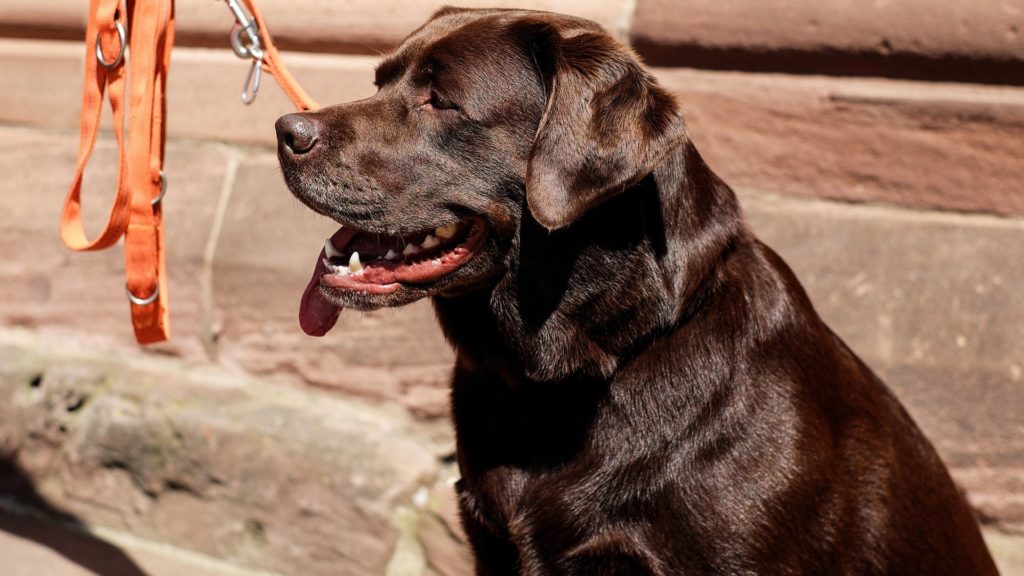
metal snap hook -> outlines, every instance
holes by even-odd
[[[262,46],[258,34],[257,24],[255,19],[244,26],[238,23],[235,24],[230,35],[230,41],[233,52],[240,58],[246,59],[247,58],[262,59],[263,55]]]
[[[120,65],[123,61],[126,48],[126,31],[124,26],[120,20],[114,20],[115,26],[117,31],[120,43],[120,47],[116,58],[111,62],[107,62],[104,58],[101,46],[101,36],[98,34],[96,38],[95,52],[98,63],[106,69],[111,69]]]
[[[238,4],[237,0],[225,0],[228,7],[236,19],[236,23],[230,36],[232,48],[236,55],[241,58],[263,59],[263,54],[257,22]]]
[[[261,86],[262,70],[262,59],[253,59],[252,63],[241,94],[241,98],[244,104],[249,105],[255,100]]]
[[[159,284],[157,284],[153,292],[149,297],[143,298],[139,298],[132,293],[130,288],[126,285],[126,292],[129,300],[134,304],[140,306],[145,306],[150,304],[157,300],[160,290]]]
[[[151,205],[155,206],[161,202],[165,195],[167,190],[167,180],[162,169],[159,174],[160,182],[160,192],[156,197],[151,200]]]

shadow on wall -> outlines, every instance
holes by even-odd
[[[118,547],[87,534],[84,525],[78,518],[50,504],[36,491],[31,482],[15,462],[5,455],[0,455],[0,500],[12,505],[0,507],[0,530],[35,542],[56,552],[75,564],[100,576],[149,576],[131,557]],[[13,509],[26,512],[22,514],[12,513]]]

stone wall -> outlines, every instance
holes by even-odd
[[[56,223],[76,155],[84,1],[5,0],[0,7],[0,203],[0,472],[0,493],[44,507],[55,519],[120,530],[247,567],[286,574],[466,574],[469,566],[451,506],[452,443],[446,417],[446,382],[452,358],[426,303],[370,314],[346,313],[328,338],[308,339],[297,327],[298,298],[330,223],[301,207],[283,187],[273,151],[273,120],[291,108],[277,87],[267,82],[254,107],[237,101],[247,67],[226,46],[231,20],[221,1],[179,0],[180,39],[170,77],[167,227],[173,340],[139,351],[133,343],[118,251],[73,255],[60,246]],[[662,83],[680,98],[691,134],[714,169],[739,190],[751,226],[793,266],[825,320],[891,385],[937,446],[986,524],[1005,533],[1024,533],[1024,204],[1024,3],[930,2],[918,0],[855,9],[847,2],[792,1],[770,11],[764,2],[609,0],[590,2],[546,0],[514,4],[589,16],[638,48]],[[393,0],[311,1],[265,0],[260,4],[286,52],[286,61],[310,93],[324,104],[369,96],[375,58],[425,19],[440,3]],[[86,216],[95,231],[112,197],[116,149],[104,134],[86,179]]]

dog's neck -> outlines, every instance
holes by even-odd
[[[513,384],[518,380],[560,381],[573,376],[609,378],[645,342],[685,320],[700,304],[702,295],[713,284],[717,266],[726,256],[743,229],[734,193],[711,172],[688,140],[669,153],[656,169],[631,188],[602,204],[566,229],[549,233],[524,212],[523,223],[510,251],[507,274],[491,288],[456,297],[435,297],[434,304],[443,330],[455,346],[461,363],[495,371]]]

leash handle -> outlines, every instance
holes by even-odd
[[[120,8],[118,0],[91,0],[86,35],[85,79],[83,87],[79,150],[74,177],[64,203],[60,223],[60,233],[63,241],[69,249],[77,251],[92,251],[104,249],[114,244],[123,236],[128,224],[130,201],[124,132],[124,95],[125,73],[123,56],[127,39],[124,32],[127,21],[126,11]],[[119,148],[119,170],[116,195],[104,228],[94,240],[86,238],[81,215],[81,187],[85,168],[93,152],[98,132],[104,98],[108,95],[113,114],[114,132]],[[116,58],[105,59],[104,54],[117,54]]]
[[[79,151],[75,173],[61,213],[60,232],[66,247],[76,251],[93,251],[110,247],[123,237],[127,294],[137,341],[144,344],[166,340],[169,336],[168,296],[162,213],[162,202],[167,184],[163,172],[165,98],[166,81],[174,32],[174,0],[126,0],[123,5],[117,0],[91,0],[86,35],[85,81],[83,89]],[[84,171],[94,149],[105,95],[113,110],[114,130],[119,150],[119,171],[116,195],[105,227],[96,239],[90,240],[85,236],[81,211],[81,190]],[[127,135],[123,132],[127,96],[129,111]],[[130,58],[124,58],[126,47]]]

